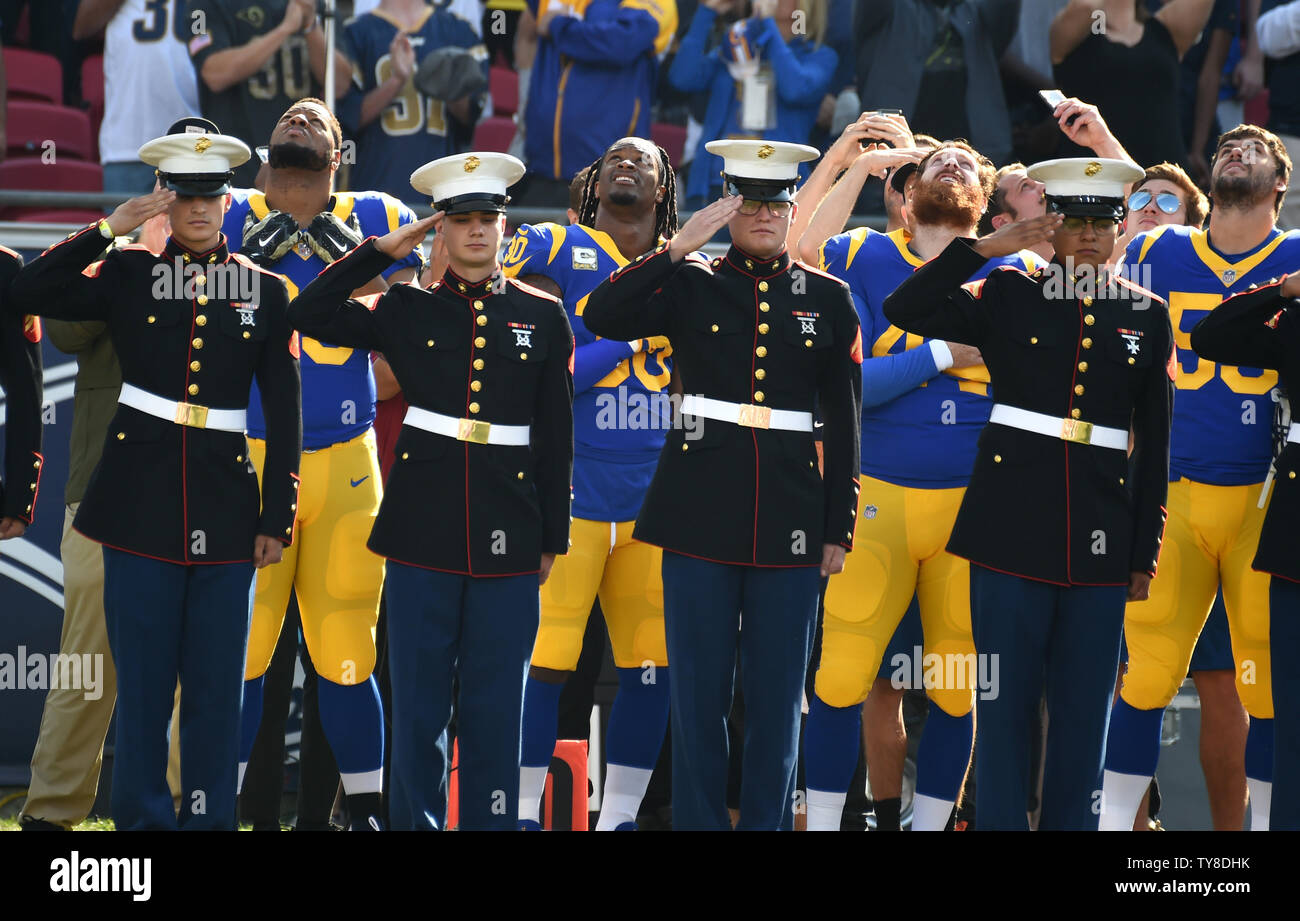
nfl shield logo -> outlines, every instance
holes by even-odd
[[[872,505],[868,505],[863,507],[863,518],[868,519],[873,519],[876,517],[878,510],[876,506]]]
[[[1222,272],[1222,280],[1225,285],[1230,285],[1236,280],[1236,272],[1232,269],[1227,269]]]

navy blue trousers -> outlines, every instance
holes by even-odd
[[[1101,777],[1127,592],[1126,586],[1064,587],[1013,576],[971,564],[971,610],[975,649],[979,656],[998,656],[995,693],[977,700],[976,743],[976,817],[980,830],[1028,830],[1027,809],[1033,728],[1045,691],[1048,711],[1047,743],[1039,828],[1046,830],[1097,830],[1100,805]]]
[[[668,660],[671,664],[672,790],[673,828],[679,830],[729,830],[731,825],[726,803],[729,749],[727,727],[739,656],[745,715],[739,829],[789,830],[792,826],[802,694],[814,630],[820,580],[818,567],[770,568],[715,563],[664,551],[662,568]]]
[[[1300,652],[1300,584],[1273,575],[1270,584],[1270,649],[1272,669],[1274,716],[1274,754],[1273,787],[1270,814],[1270,830],[1300,830],[1300,671],[1296,667],[1295,658]]]
[[[537,574],[503,577],[473,577],[428,570],[389,560],[386,578],[389,660],[392,695],[392,752],[389,815],[393,830],[435,830],[446,827],[448,758],[447,729],[452,713],[453,679],[460,681],[457,709],[459,829],[464,830],[513,830],[517,827],[523,692],[541,609]]]
[[[229,830],[235,828],[237,771],[244,662],[254,596],[253,563],[184,566],[104,547],[104,608],[109,642],[118,677],[117,722],[111,809],[118,830]],[[178,680],[183,690],[180,711],[182,803],[178,821],[166,779],[171,711]]]

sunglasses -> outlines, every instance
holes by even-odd
[[[1071,233],[1077,233],[1082,231],[1086,225],[1091,225],[1096,234],[1107,234],[1117,226],[1117,222],[1114,218],[1104,217],[1096,217],[1088,218],[1077,216],[1069,216],[1062,220],[1061,229]]]
[[[749,199],[743,199],[739,209],[739,214],[747,216],[756,215],[765,203],[769,212],[773,217],[782,218],[789,215],[793,201],[761,201]]]
[[[1166,214],[1175,214],[1181,206],[1181,202],[1175,194],[1162,191],[1154,196],[1158,208]],[[1151,192],[1144,189],[1133,193],[1129,198],[1127,203],[1130,211],[1139,211],[1148,205],[1153,197]]]

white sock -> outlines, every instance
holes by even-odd
[[[378,793],[382,791],[382,783],[383,773],[381,768],[374,771],[354,773],[339,773],[345,795],[350,795],[368,793]]]
[[[242,760],[238,765],[237,793],[242,793],[242,787],[248,762]]]
[[[819,791],[811,788],[806,791],[807,813],[806,831],[840,831],[843,812],[847,797],[847,792]]]
[[[1139,806],[1151,783],[1151,776],[1136,775],[1105,770],[1103,774],[1103,784],[1101,810],[1099,821],[1099,831],[1132,831]]]
[[[1251,815],[1250,831],[1268,831],[1270,827],[1271,782],[1247,777]]]
[[[520,821],[528,820],[540,822],[541,801],[544,795],[546,782],[549,766],[539,767],[521,766],[520,773],[519,811],[518,816]]]
[[[613,831],[620,823],[635,822],[653,771],[619,764],[608,764],[601,809],[596,828],[597,831]]]
[[[955,805],[954,801],[940,799],[921,794],[915,794],[913,799],[911,827],[912,831],[944,831]]]

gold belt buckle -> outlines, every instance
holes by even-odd
[[[181,402],[178,403],[174,421],[178,424],[202,429],[206,427],[208,412],[208,407]]]
[[[769,429],[770,425],[771,408],[750,404],[742,404],[740,410],[738,425],[754,428]]]
[[[1066,417],[1063,421],[1060,437],[1064,440],[1081,444],[1090,444],[1092,435],[1093,427],[1092,423]]]
[[[461,418],[459,422],[459,427],[457,436],[458,440],[479,444],[487,444],[491,426],[489,422]]]

